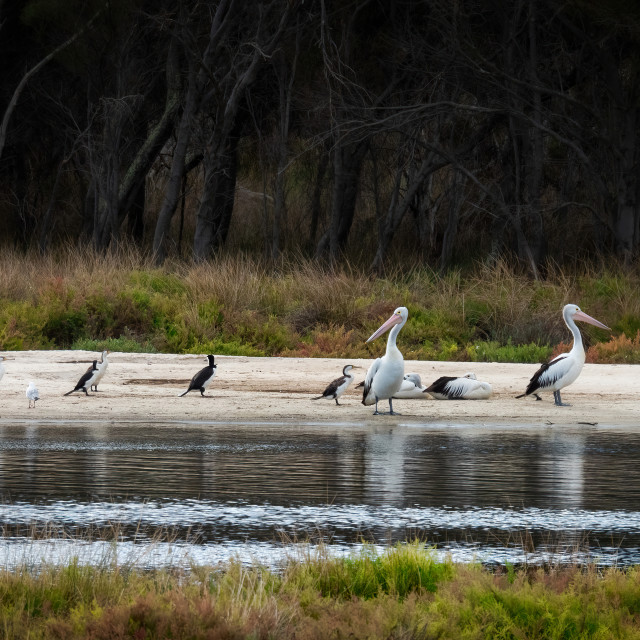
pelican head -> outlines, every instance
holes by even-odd
[[[406,323],[408,316],[408,309],[405,307],[398,307],[387,321],[382,325],[367,339],[366,343],[371,342],[382,335],[392,327],[396,325],[402,326]]]
[[[475,373],[469,372],[465,374],[461,377],[463,377],[468,379],[477,380]]]
[[[570,320],[586,322],[600,328],[607,330],[611,330],[610,328],[592,317],[585,313],[575,304],[567,304],[563,309],[563,315],[566,322]]]
[[[404,380],[406,380],[412,382],[419,389],[422,385],[420,375],[416,373],[409,373],[404,375]]]

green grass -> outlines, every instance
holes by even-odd
[[[589,361],[640,363],[640,271],[588,266],[576,273],[550,269],[546,281],[533,281],[504,262],[489,266],[480,263],[464,272],[454,270],[442,275],[423,268],[376,278],[348,266],[335,270],[304,260],[267,266],[255,259],[240,256],[207,263],[174,262],[158,269],[148,258],[130,249],[103,255],[68,250],[51,256],[26,255],[5,251],[0,258],[0,350],[75,348],[174,353],[212,353],[230,355],[368,358],[381,353],[379,344],[365,345],[365,340],[398,305],[409,308],[409,320],[398,340],[406,359],[540,363],[570,337],[560,314],[563,304],[574,301],[590,314],[612,327],[613,336],[584,324],[583,330],[590,344]]]
[[[73,561],[64,567],[25,568],[0,572],[0,627],[5,638],[70,638],[295,638],[299,640],[327,638],[453,638],[489,638],[587,639],[640,638],[640,569],[636,567],[625,570],[588,567],[506,569],[492,572],[478,565],[456,565],[449,560],[437,561],[433,551],[417,543],[395,545],[379,555],[369,548],[346,558],[329,557],[321,551],[312,556],[292,559],[279,571],[232,562],[214,567],[194,566],[188,571],[141,570],[126,566],[82,566]]]

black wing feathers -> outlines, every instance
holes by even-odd
[[[542,365],[531,378],[526,390],[525,395],[531,394],[541,388],[551,386],[557,381],[560,376],[552,369],[544,381],[544,383],[541,383],[541,379],[549,370],[551,366],[566,358],[568,356],[563,356],[554,359]]]
[[[447,384],[456,379],[456,377],[443,376],[439,378],[426,389],[426,393],[427,392],[439,393],[444,395],[448,395],[446,388]]]

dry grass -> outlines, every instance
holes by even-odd
[[[476,565],[461,565],[435,561],[432,552],[417,543],[394,546],[378,556],[369,549],[347,558],[332,558],[324,554],[292,560],[279,572],[233,562],[217,567],[195,566],[189,571],[138,571],[124,566],[110,569],[81,566],[73,562],[64,567],[48,567],[0,573],[0,625],[6,638],[204,638],[295,638],[299,640],[327,638],[567,638],[640,638],[640,571],[636,568],[598,570],[595,566],[546,569],[508,567],[495,573]]]
[[[478,352],[501,360],[530,361],[542,350],[545,356],[569,336],[559,311],[567,301],[579,303],[588,313],[613,327],[616,342],[592,355],[599,361],[640,362],[640,352],[633,338],[640,329],[640,273],[619,268],[586,267],[577,274],[550,267],[546,281],[533,281],[503,260],[489,266],[480,263],[464,273],[457,269],[441,275],[425,268],[391,272],[384,278],[373,278],[352,266],[333,267],[298,258],[268,264],[248,255],[223,256],[212,262],[168,262],[161,267],[135,249],[127,246],[102,254],[68,248],[45,256],[5,251],[0,257],[0,349],[53,348],[99,348],[104,341],[121,341],[105,345],[116,350],[149,349],[166,352],[207,352],[244,355],[367,357],[364,340],[395,307],[403,305],[410,309],[410,321],[401,334],[405,353],[413,359],[467,359]],[[592,342],[605,340],[606,334],[588,329]]]

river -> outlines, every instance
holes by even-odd
[[[640,562],[640,428],[599,425],[527,425],[509,426],[402,423],[392,426],[363,423],[202,423],[6,422],[0,422],[1,558],[5,567],[48,562],[134,563],[146,567],[185,566],[225,561],[231,558],[273,566],[297,554],[348,553],[366,543],[381,549],[398,541],[417,539],[460,562],[478,561],[486,564],[590,562],[623,566]]]

